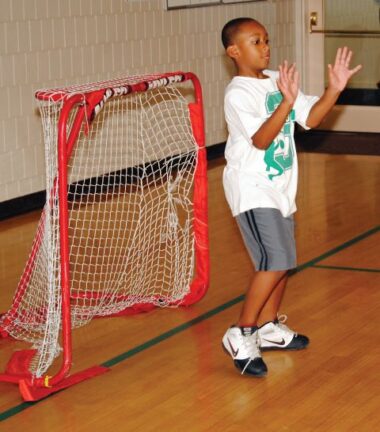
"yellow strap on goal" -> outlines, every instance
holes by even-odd
[[[44,386],[48,388],[49,388],[53,387],[49,384],[51,377],[52,379],[52,376],[46,375],[44,378]]]

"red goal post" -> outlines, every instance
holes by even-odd
[[[143,312],[158,306],[188,306],[200,300],[206,293],[209,281],[209,254],[207,208],[207,170],[201,83],[193,73],[175,72],[164,74],[136,76],[58,89],[37,91],[36,95],[42,115],[46,149],[47,197],[30,255],[16,291],[11,308],[0,319],[0,334],[31,342],[37,348],[15,352],[0,380],[19,384],[24,400],[36,400],[107,370],[102,367],[95,367],[69,376],[72,363],[72,329],[86,323],[95,316],[110,316]],[[193,84],[194,102],[188,102],[177,86],[187,81]],[[61,350],[62,354],[61,368],[52,376],[48,376],[48,369]],[[112,269],[113,287],[109,288],[103,267]],[[86,157],[81,173],[71,159],[81,161]],[[91,269],[101,266],[102,270],[94,278]],[[89,164],[99,165],[106,159],[105,165],[96,171]],[[139,287],[151,285],[150,291],[138,292]],[[91,255],[96,242],[97,254]],[[131,292],[125,287],[133,284]],[[116,224],[123,231],[115,231]],[[59,331],[62,347],[58,344]],[[51,346],[44,345],[47,338]],[[119,271],[122,276],[113,277]]]

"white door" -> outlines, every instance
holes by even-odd
[[[379,104],[380,94],[380,0],[296,0],[297,18],[300,23],[297,36],[297,62],[303,76],[303,87],[307,93],[321,95],[327,84],[327,64],[334,62],[336,50],[339,46],[347,46],[354,51],[354,57],[351,63],[352,67],[362,63],[363,69],[352,78],[337,104],[319,129],[343,131],[372,132],[380,133],[380,108]],[[316,22],[313,26],[310,22],[312,13]]]

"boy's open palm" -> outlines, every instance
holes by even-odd
[[[299,89],[299,73],[296,68],[295,63],[289,67],[286,59],[283,64],[279,65],[279,78],[277,79],[277,83],[278,87],[282,94],[285,101],[292,105],[293,105],[297,97]]]
[[[351,59],[353,52],[346,47],[342,48],[338,48],[336,56],[334,65],[328,64],[329,82],[329,86],[336,90],[341,91],[345,88],[349,79],[363,67],[360,64],[353,69],[349,69]]]

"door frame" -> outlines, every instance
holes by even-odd
[[[296,62],[301,75],[301,87],[305,93],[320,96],[324,90],[324,80],[326,64],[325,64],[324,41],[324,35],[322,34],[309,32],[309,18],[311,12],[317,12],[318,16],[318,22],[314,29],[319,30],[324,29],[324,0],[295,0],[296,22]],[[380,107],[374,106],[342,105],[336,105],[317,129],[324,130],[354,132],[369,132],[380,133]]]

